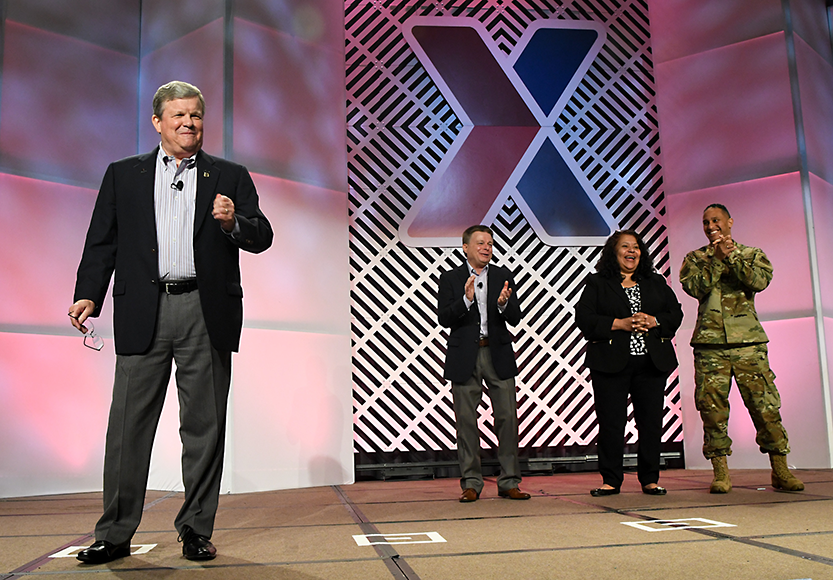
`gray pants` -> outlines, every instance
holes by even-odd
[[[500,379],[495,372],[488,347],[480,347],[474,372],[471,378],[464,383],[452,383],[452,391],[456,421],[458,459],[461,472],[461,489],[472,488],[479,494],[484,486],[481,467],[480,450],[480,435],[477,422],[478,418],[478,407],[482,398],[482,382],[486,383],[488,395],[492,404],[495,432],[498,439],[498,459],[502,470],[498,479],[498,489],[502,491],[518,487],[521,480],[521,475],[518,454],[518,430],[517,407],[514,378]]]
[[[199,534],[210,537],[213,531],[223,464],[227,402],[231,372],[231,352],[218,352],[211,346],[201,310],[198,290],[180,295],[160,294],[155,338],[149,351],[141,355],[118,355],[105,449],[104,474],[104,512],[96,526],[96,538],[117,544],[129,541],[138,527],[141,519],[153,442],[171,373],[171,363],[176,362],[176,381],[180,410],[180,435],[183,447],[182,468],[186,499],[174,523],[179,532],[187,524]]]

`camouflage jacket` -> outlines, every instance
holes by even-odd
[[[691,345],[706,344],[743,344],[768,342],[767,336],[758,319],[754,303],[755,294],[767,288],[773,276],[773,268],[762,249],[736,244],[736,249],[722,261],[715,259],[713,246],[705,246],[687,254],[683,262],[680,273],[680,282],[685,292],[699,301],[697,322],[691,341]]]

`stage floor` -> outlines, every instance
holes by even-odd
[[[0,579],[41,577],[45,580],[174,579],[386,580],[527,579],[589,580],[628,579],[824,580],[833,578],[833,470],[797,470],[808,488],[802,493],[775,492],[769,485],[769,470],[731,470],[734,488],[728,495],[709,495],[710,471],[670,470],[662,472],[660,483],[670,491],[666,497],[642,495],[634,474],[628,474],[620,495],[593,499],[588,490],[601,484],[597,473],[575,473],[525,478],[521,488],[534,495],[528,502],[498,498],[494,479],[488,481],[479,501],[461,505],[457,480],[365,481],[354,485],[222,496],[213,540],[219,557],[202,565],[183,559],[172,523],[181,502],[181,494],[149,491],[143,522],[133,541],[133,555],[100,567],[78,563],[73,554],[91,542],[91,532],[102,508],[100,493],[0,500]]]

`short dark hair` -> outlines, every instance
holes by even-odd
[[[731,218],[731,215],[728,209],[722,204],[716,203],[714,203],[709,205],[704,209],[704,213],[709,209],[714,208],[718,209],[725,213],[725,214],[727,218]]]
[[[637,241],[640,252],[640,258],[639,263],[633,277],[634,281],[650,277],[655,271],[652,258],[640,234],[635,231],[630,229],[615,232],[607,239],[603,247],[601,255],[596,265],[596,271],[602,277],[610,279],[623,280],[620,267],[618,263],[616,248],[621,237],[625,235],[633,236]]]
[[[472,235],[476,232],[483,232],[488,233],[494,240],[494,234],[491,228],[487,226],[483,225],[476,225],[468,227],[463,233],[462,238],[462,244],[468,244]]]
[[[152,106],[154,116],[161,119],[165,104],[169,101],[180,99],[187,99],[197,97],[200,104],[201,113],[205,114],[205,100],[200,90],[195,86],[186,82],[180,81],[171,81],[158,88],[153,98]]]

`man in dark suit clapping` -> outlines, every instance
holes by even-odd
[[[198,87],[175,80],[160,87],[154,96],[152,121],[162,140],[154,151],[112,163],[107,170],[97,198],[78,271],[74,301],[69,309],[72,325],[83,332],[85,319],[100,313],[111,276],[116,273],[113,286],[116,369],[104,458],[104,511],[95,528],[96,542],[76,555],[82,562],[99,565],[130,554],[130,541],[140,523],[148,475],[152,445],[171,372],[171,362],[176,362],[176,380],[180,403],[180,432],[183,446],[182,467],[186,498],[174,524],[183,543],[183,555],[191,561],[215,558],[212,535],[222,473],[227,401],[231,374],[231,353],[238,349],[243,317],[238,250],[260,253],[270,247],[274,232],[260,208],[254,184],[245,167],[202,153],[204,100]]]
[[[450,329],[444,376],[452,382],[452,391],[456,420],[458,457],[461,473],[462,502],[472,502],[478,499],[483,488],[477,409],[482,397],[482,382],[486,383],[493,410],[495,431],[498,439],[498,457],[501,468],[498,484],[499,496],[514,499],[529,499],[530,495],[519,490],[521,478],[518,454],[518,420],[514,378],[518,372],[512,345],[512,336],[506,326],[519,324],[522,313],[511,272],[506,268],[490,264],[493,248],[493,234],[491,229],[481,224],[468,228],[463,234],[462,247],[467,259],[464,264],[441,275],[438,296],[438,317],[440,325]]]

